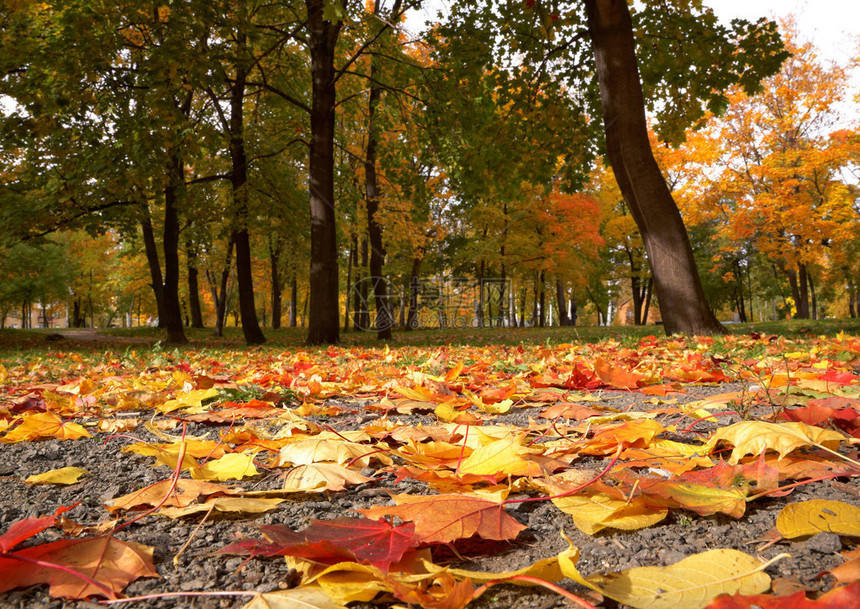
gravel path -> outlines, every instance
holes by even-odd
[[[528,528],[512,543],[489,543],[458,547],[459,559],[453,554],[433,556],[462,568],[499,572],[519,568],[561,552],[568,546],[559,534],[562,530],[581,551],[578,569],[586,576],[648,565],[666,565],[707,549],[732,548],[753,554],[775,524],[776,515],[788,503],[814,498],[834,499],[860,506],[860,491],[854,480],[833,480],[804,485],[785,497],[762,499],[749,504],[746,515],[738,520],[719,515],[707,517],[684,511],[672,511],[666,520],[648,528],[631,532],[606,530],[592,536],[580,532],[569,517],[547,501],[514,504],[509,513]],[[350,514],[353,509],[390,504],[389,493],[433,494],[424,483],[408,478],[396,483],[392,473],[366,471],[378,474],[374,480],[341,492],[293,495],[276,509],[254,518],[204,517],[199,515],[174,520],[153,514],[118,532],[117,538],[153,546],[160,579],[144,579],[131,583],[124,592],[128,596],[197,591],[270,591],[294,586],[297,580],[282,559],[211,555],[214,551],[242,537],[259,537],[259,524],[284,524],[300,530],[313,519],[329,519]],[[93,437],[72,441],[47,440],[0,445],[0,507],[0,532],[21,518],[52,514],[59,506],[78,505],[65,515],[80,524],[94,526],[110,517],[104,505],[111,499],[171,476],[171,469],[153,466],[152,458],[121,452],[133,440],[100,432]],[[819,577],[820,572],[844,562],[838,552],[847,548],[837,535],[823,534],[798,541],[782,541],[759,551],[764,560],[786,551],[792,556],[767,568],[767,573],[791,585],[819,591],[833,584],[829,576]],[[541,589],[499,585],[469,606],[477,608],[506,607],[545,609],[571,606],[562,597]],[[91,608],[103,605],[91,602],[58,600],[48,596],[46,588],[36,587],[0,594],[0,607],[28,609]],[[237,609],[248,604],[248,596],[170,598],[135,602],[132,606],[148,609],[182,607]],[[373,423],[380,415],[362,411],[362,403],[332,402],[344,413],[317,419],[339,432]],[[22,482],[27,476],[66,466],[82,467],[92,474],[70,486],[30,485]],[[601,392],[602,400],[588,406],[636,410],[654,409],[653,397],[636,392]],[[546,423],[536,408],[514,408],[510,413],[493,418],[491,422],[528,428],[531,422]],[[711,394],[739,390],[739,385],[688,386],[678,399],[682,404]],[[248,490],[279,488],[282,472],[273,470],[237,484]],[[406,425],[435,424],[432,414],[391,415],[390,419]],[[223,425],[193,423],[187,433],[197,435],[208,433],[216,440]],[[40,543],[60,538],[58,530],[49,529],[27,543]],[[141,440],[155,442],[159,440],[140,425],[131,434]],[[583,596],[589,592],[566,579],[561,585]],[[384,600],[378,604],[356,603],[362,609],[385,607],[393,602]],[[592,458],[586,465],[599,470],[606,461]],[[720,426],[741,420],[736,416],[721,418]],[[707,433],[709,424],[703,421],[696,430]],[[617,606],[607,598],[603,607]]]

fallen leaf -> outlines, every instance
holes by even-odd
[[[19,425],[9,430],[4,436],[0,437],[0,443],[13,443],[37,439],[43,437],[52,437],[62,440],[73,440],[85,437],[91,437],[84,427],[74,422],[65,420],[53,412],[40,412],[42,413],[24,414]]]
[[[446,543],[475,535],[492,540],[512,540],[525,528],[506,512],[502,503],[480,498],[458,495],[413,496],[405,495],[393,495],[396,506],[378,506],[356,510],[371,518],[377,519],[387,516],[395,516],[405,521],[415,523],[415,538],[425,543]]]
[[[327,593],[317,586],[304,586],[296,588],[256,594],[252,601],[245,605],[242,609],[346,609],[345,605],[334,601]]]
[[[341,465],[326,463],[314,463],[314,464],[296,466],[285,473],[283,481],[282,489],[289,492],[317,492],[345,490],[346,486],[360,484],[370,481],[371,479]]]
[[[12,523],[4,534],[0,536],[0,552],[7,552],[23,541],[32,537],[42,531],[52,526],[57,522],[60,515],[76,507],[78,503],[70,506],[62,506],[57,509],[54,515],[34,518],[26,518]]]
[[[721,440],[728,442],[734,446],[728,462],[735,465],[743,456],[750,455],[757,456],[768,450],[776,451],[781,458],[798,448],[819,444],[836,451],[840,442],[845,440],[845,436],[838,432],[810,426],[800,422],[780,423],[772,423],[757,421],[744,421],[717,430],[708,442],[711,452]]]
[[[213,511],[228,513],[262,513],[275,508],[285,500],[281,498],[231,497],[226,496],[209,498],[205,503],[187,505],[183,507],[163,507],[157,512],[170,518],[179,518],[197,513]]]
[[[720,596],[707,606],[707,609],[846,609],[856,609],[860,604],[860,581],[845,586],[837,587],[824,594],[816,600],[806,599],[804,591],[799,591],[789,596],[776,596],[760,594],[749,596],[740,594],[732,596]]]
[[[226,495],[234,495],[241,492],[241,489],[219,485],[203,481],[197,481],[179,478],[176,482],[174,489],[165,501],[165,497],[173,486],[173,479],[163,480],[128,494],[110,500],[105,503],[108,510],[127,510],[135,508],[149,508],[160,504],[166,507],[185,507],[193,503],[201,496]]]
[[[645,504],[642,500],[626,500],[613,498],[601,493],[586,493],[551,499],[554,505],[571,516],[576,526],[586,534],[593,535],[606,528],[612,528],[622,530],[637,530],[651,526],[663,520],[668,512],[668,508]],[[563,491],[563,487],[548,486],[550,490]]]
[[[32,475],[25,479],[25,482],[32,484],[49,484],[68,485],[77,483],[82,475],[90,475],[90,472],[82,468],[71,466],[52,470],[39,474]]]
[[[362,563],[370,564],[384,571],[394,562],[398,562],[406,551],[416,544],[413,540],[414,524],[410,523],[394,526],[388,522],[359,518],[344,517],[332,520],[313,520],[308,528],[297,532],[284,525],[268,525],[261,527],[261,531],[273,546],[280,548],[279,554],[303,558],[324,564],[331,564],[345,560],[342,553],[334,553],[335,560],[330,559],[332,546],[349,552],[346,560]]]
[[[392,581],[392,592],[396,598],[410,605],[416,605],[424,609],[460,609],[464,607],[472,600],[475,590],[470,580],[457,581],[451,574],[442,572],[428,582],[423,582],[416,586],[409,586],[401,582]]]
[[[105,587],[98,587],[66,571],[0,556],[0,593],[15,588],[48,583],[50,596],[77,599],[82,599],[95,595],[113,598],[129,583],[143,577],[159,577],[152,562],[153,548],[133,542],[124,542],[110,536],[104,537],[62,540],[27,548],[13,553],[14,556],[59,566],[76,571],[96,581]]]
[[[790,539],[803,536],[813,535],[823,532],[829,532],[841,535],[860,536],[860,508],[843,502],[830,500],[816,499],[802,502],[789,504],[782,509],[776,520],[776,527],[784,537]]]
[[[211,460],[191,470],[191,477],[196,480],[217,481],[224,481],[232,479],[238,480],[247,477],[258,475],[259,473],[254,463],[254,454],[249,453],[229,453],[217,459]]]
[[[664,567],[638,567],[618,573],[592,576],[584,580],[577,570],[570,571],[570,562],[561,562],[565,574],[615,600],[639,609],[701,609],[720,594],[755,594],[768,590],[771,580],[763,571],[765,564],[753,557],[733,549],[717,549],[690,556],[672,565]]]

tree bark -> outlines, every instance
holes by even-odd
[[[585,0],[589,33],[592,40],[600,92],[608,156],[622,194],[641,233],[651,266],[666,333],[713,334],[726,332],[707,305],[696,267],[690,242],[679,211],[655,160],[649,143],[642,90],[637,63],[631,17],[627,0]]]
[[[368,233],[370,248],[369,272],[373,286],[376,318],[377,339],[382,340],[391,340],[394,321],[387,292],[387,285],[383,275],[383,266],[386,254],[382,237],[382,229],[377,216],[379,209],[379,193],[376,169],[377,159],[378,129],[377,109],[382,96],[382,88],[378,83],[379,74],[378,59],[375,54],[370,57],[370,86],[368,107],[366,155],[364,164],[365,174],[366,202]],[[374,14],[380,17],[380,1],[376,0],[374,7]],[[396,0],[391,13],[399,13],[400,0]]]
[[[164,286],[162,273],[155,236],[148,204],[144,202],[141,205],[141,215],[140,222],[145,252],[150,273],[150,278],[156,304],[157,314],[159,319],[158,327],[164,328],[166,321],[164,310]],[[76,323],[76,327],[81,327]]]
[[[271,291],[272,313],[272,329],[279,329],[281,325],[282,303],[282,281],[280,271],[280,259],[282,247],[282,242],[280,237],[274,237],[274,243],[270,236],[269,245],[270,275]]]
[[[294,272],[291,279],[290,288],[290,301],[289,324],[291,328],[295,328],[297,325],[297,308],[298,304],[297,301],[298,295],[297,278],[295,272]]]
[[[799,297],[796,302],[797,310],[797,318],[802,319],[810,319],[809,293],[808,284],[808,278],[807,267],[803,264],[799,265],[798,277]]]
[[[205,328],[202,313],[199,292],[199,271],[197,265],[198,255],[194,245],[187,238],[185,243],[186,253],[186,261],[187,277],[189,296],[189,304],[192,328]]]
[[[410,276],[410,284],[409,309],[405,325],[405,330],[410,330],[417,329],[419,324],[418,317],[419,274],[424,255],[424,249],[420,247],[413,258]]]
[[[569,324],[567,307],[563,285],[560,279],[556,279],[556,291],[557,305],[559,313],[559,326],[568,326]]]
[[[335,46],[342,25],[340,21],[333,23],[323,18],[324,0],[306,0],[312,78],[311,127],[311,138],[309,154],[309,205],[311,229],[310,296],[310,314],[306,341],[309,346],[339,342],[338,271],[334,187],[334,146],[336,83],[334,64]]]
[[[188,342],[183,327],[179,294],[179,207],[183,198],[185,185],[184,170],[184,164],[177,153],[170,153],[167,184],[164,193],[165,202],[163,243],[164,257],[164,304],[165,326],[167,330],[167,342],[171,344],[184,344]]]
[[[230,151],[232,165],[231,180],[234,211],[234,227],[232,235],[236,250],[236,264],[240,314],[245,341],[249,345],[261,344],[265,342],[265,337],[260,327],[256,312],[252,271],[252,259],[248,227],[249,216],[247,186],[248,176],[248,167],[244,135],[244,100],[248,69],[245,65],[236,68],[232,82],[228,83],[230,90],[230,117],[229,121]],[[237,43],[241,50],[245,48],[246,36],[242,26],[237,33]]]

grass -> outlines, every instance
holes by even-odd
[[[396,330],[390,346],[488,345],[493,344],[509,345],[534,344],[591,343],[611,338],[624,343],[632,343],[648,335],[663,335],[662,326],[619,326],[607,327],[585,326],[541,328],[425,329],[408,332]],[[166,340],[166,333],[158,328],[125,328],[99,329],[99,333],[112,338],[111,342],[107,343],[68,340],[48,341],[48,335],[57,333],[57,329],[38,329],[28,330],[0,329],[0,356],[21,351],[91,350],[122,349],[140,339],[150,339],[153,343]],[[843,320],[794,320],[732,324],[727,326],[732,334],[749,334],[753,332],[763,334],[802,338],[818,336],[833,336],[840,332],[856,335],[860,334],[860,319]],[[212,329],[185,329],[192,348],[246,349],[241,328],[227,327],[223,337],[214,337]],[[283,328],[278,330],[264,329],[267,339],[266,346],[272,348],[302,348],[306,335],[306,328]],[[371,347],[380,345],[373,332],[342,332],[341,343],[347,346]]]

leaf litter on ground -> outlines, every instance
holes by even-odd
[[[6,449],[33,444],[120,441],[125,458],[154,467],[150,483],[68,511],[57,505],[38,505],[44,516],[0,521],[0,591],[44,584],[52,597],[119,599],[130,582],[146,586],[148,603],[185,593],[222,600],[231,594],[246,607],[401,603],[454,609],[502,594],[513,603],[523,586],[537,586],[581,606],[599,606],[605,597],[630,607],[731,607],[767,603],[786,587],[771,582],[781,544],[807,543],[823,552],[825,535],[839,561],[787,597],[793,604],[826,607],[858,599],[856,492],[842,500],[791,501],[793,491],[828,481],[856,489],[860,388],[860,339],[842,334],[835,339],[790,339],[772,336],[643,339],[636,343],[607,340],[597,344],[371,348],[349,347],[280,351],[98,354],[60,352],[6,359],[0,368],[0,442]],[[686,553],[663,562],[606,572],[582,555],[589,575],[579,574],[580,550],[565,539],[556,554],[500,571],[469,568],[538,541],[521,519],[538,503],[549,507],[556,530],[625,547],[626,536],[661,525],[668,519],[747,518],[750,505],[781,501],[761,556],[726,547]],[[196,524],[173,563],[207,522],[226,528],[317,495],[333,502],[352,493],[367,500],[350,515],[318,507],[319,519],[302,528],[279,523],[238,529],[206,560],[283,560],[291,575],[278,593],[262,582],[252,599],[248,590],[160,589],[156,577],[182,578],[156,550],[129,538],[163,517]],[[21,485],[85,487],[97,481],[72,464],[19,479]]]

